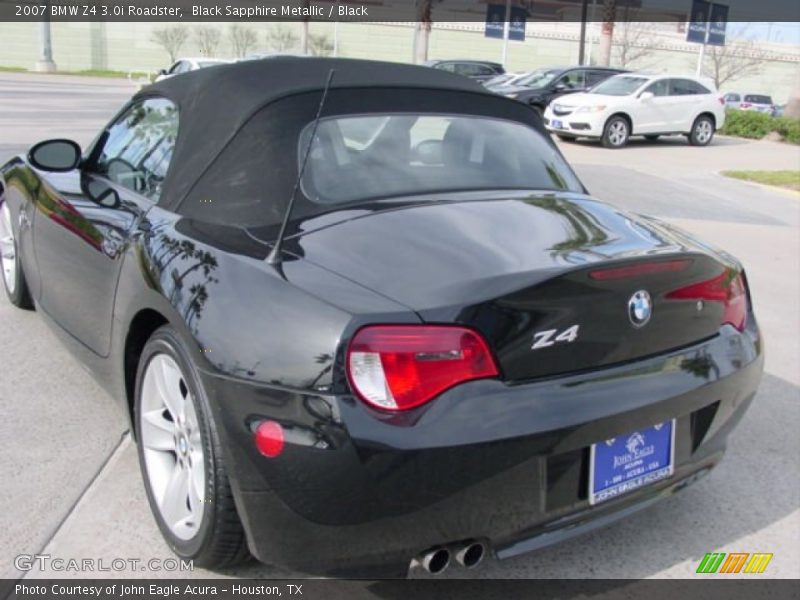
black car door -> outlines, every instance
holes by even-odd
[[[97,354],[105,356],[109,351],[115,291],[122,260],[130,238],[144,214],[157,200],[172,154],[178,127],[177,107],[165,99],[154,98],[132,103],[115,118],[100,136],[80,169],[62,175],[48,175],[48,182],[56,193],[39,196],[33,224],[35,254],[41,281],[39,304],[59,325]]]
[[[564,73],[555,80],[551,86],[551,92],[549,100],[557,98],[563,95],[584,91],[586,88],[586,70],[582,69],[574,69]]]

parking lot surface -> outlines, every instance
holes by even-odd
[[[689,147],[684,138],[668,138],[655,142],[632,141],[627,148],[612,151],[590,143],[558,143],[593,195],[631,211],[665,219],[736,255],[745,264],[757,313],[766,341],[766,372],[757,399],[730,440],[728,456],[713,473],[679,495],[610,527],[548,549],[499,563],[491,560],[472,572],[451,567],[443,577],[558,578],[691,578],[705,552],[770,552],[775,555],[763,576],[800,578],[800,330],[800,195],[721,177],[722,169],[798,169],[800,153],[797,146],[720,137],[708,148]],[[19,577],[13,558],[19,554],[43,553],[62,558],[127,559],[169,558],[171,554],[150,516],[125,418],[114,411],[112,401],[58,342],[36,313],[15,310],[3,296],[0,300],[0,344],[3,348],[0,393],[5,418],[0,421],[0,441],[4,450],[0,496],[0,577]],[[0,74],[0,163],[44,138],[67,137],[86,145],[136,87],[128,81],[24,74]],[[272,567],[257,564],[222,573],[125,570],[117,575],[135,577],[292,576]],[[68,576],[76,574],[36,569],[27,576]]]

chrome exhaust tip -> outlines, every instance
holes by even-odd
[[[465,544],[456,552],[455,557],[458,564],[467,569],[473,568],[480,564],[485,556],[486,552],[484,544],[480,542],[470,542]]]
[[[429,573],[435,575],[443,572],[449,567],[451,556],[449,549],[443,547],[439,547],[426,552],[421,555],[418,560],[419,564]]]

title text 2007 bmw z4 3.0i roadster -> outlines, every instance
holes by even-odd
[[[678,491],[712,468],[722,458],[727,437],[754,397],[763,367],[762,345],[742,267],[736,260],[659,221],[628,214],[590,197],[528,106],[486,92],[466,78],[422,67],[336,59],[282,58],[213,67],[151,85],[135,95],[84,152],[71,140],[44,141],[0,169],[0,236],[5,287],[14,305],[36,309],[81,357],[130,415],[148,499],[161,532],[177,554],[209,567],[225,566],[249,557],[310,573],[403,577],[411,564],[439,573],[451,563],[471,568],[487,555],[505,559],[611,522]]]

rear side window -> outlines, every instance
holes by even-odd
[[[729,102],[740,102],[741,99],[739,94],[736,94],[730,93],[725,96],[725,100]]]
[[[772,104],[772,100],[770,96],[760,95],[745,95],[744,101],[756,104]]]
[[[671,87],[670,95],[688,95],[707,94],[712,93],[706,87],[695,81],[687,79],[670,79],[670,89]]]
[[[494,70],[488,66],[474,63],[458,63],[455,68],[456,73],[466,76],[488,76],[494,74]]]
[[[522,124],[493,118],[457,115],[386,114],[329,118],[320,122],[302,182],[305,196],[317,204],[334,205],[391,197],[414,196],[460,190],[530,189],[581,191],[581,185],[559,154],[534,130]],[[298,162],[302,160],[312,130],[310,125],[305,128],[298,145]]]
[[[148,99],[131,106],[108,128],[99,153],[90,171],[111,181],[151,199],[157,202],[173,153],[178,131],[178,109],[173,103],[165,99]]]
[[[556,81],[556,85],[561,84],[565,85],[569,89],[581,89],[585,87],[585,71],[581,70],[575,70],[564,74]]]
[[[655,97],[668,96],[670,92],[670,84],[668,79],[663,79],[654,82],[643,91],[653,93]]]

